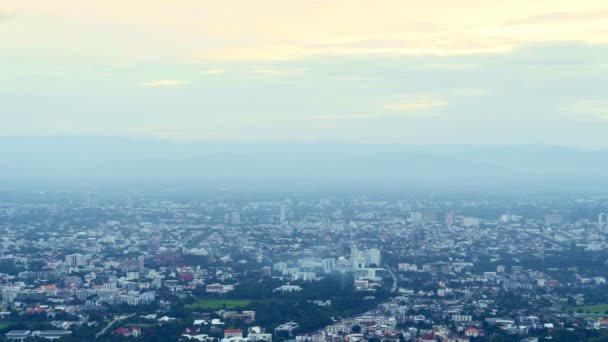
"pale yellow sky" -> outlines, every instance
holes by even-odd
[[[348,141],[402,143],[534,143],[608,147],[608,101],[605,90],[608,86],[608,0],[511,0],[507,1],[489,0],[347,0],[239,0],[208,1],[200,0],[163,1],[153,0],[1,0],[0,5],[0,99],[2,103],[0,135],[90,135],[151,136],[176,139]]]
[[[3,47],[38,54],[60,55],[62,51],[73,52],[75,43],[87,49],[78,51],[84,56],[105,55],[132,60],[146,59],[151,54],[183,61],[206,59],[272,59],[295,58],[327,54],[458,54],[507,51],[519,45],[538,42],[579,41],[594,43],[608,43],[608,2],[595,0],[579,1],[540,0],[528,1],[432,0],[428,1],[382,0],[368,1],[352,0],[304,1],[299,0],[225,1],[130,1],[5,0],[0,6],[4,19],[2,30]],[[56,51],[48,51],[51,41]]]

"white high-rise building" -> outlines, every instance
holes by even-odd
[[[598,225],[601,226],[608,225],[608,213],[600,213],[598,216]]]
[[[93,208],[97,207],[98,203],[97,202],[97,197],[96,193],[90,192],[87,194],[87,198],[86,203],[87,208]]]
[[[328,258],[322,260],[323,265],[324,273],[328,274],[333,272],[335,270],[336,264],[335,259],[333,258]]]
[[[352,245],[354,246],[351,246],[351,258],[350,256],[351,261],[355,261],[353,260],[359,257],[359,253],[358,248],[356,245]]]
[[[409,221],[413,223],[421,222],[423,217],[423,214],[420,212],[411,212],[409,215]]]
[[[281,205],[280,212],[280,220],[281,222],[285,222],[287,218],[287,206],[285,205]]]
[[[234,211],[235,212],[231,212],[230,217],[230,223],[234,225],[237,225],[241,223],[240,212]]]
[[[481,219],[473,217],[464,217],[463,220],[463,226],[468,227],[478,227],[480,224]]]
[[[287,263],[283,262],[279,262],[274,264],[273,265],[273,271],[276,271],[281,273],[285,273],[285,270],[286,272],[288,266]]]
[[[550,225],[558,225],[562,224],[563,220],[562,216],[558,214],[547,214],[549,215],[545,215],[545,225],[549,226]]]
[[[127,195],[126,198],[126,208],[129,209],[133,209],[133,199],[131,195]]]
[[[381,263],[381,254],[380,250],[376,249],[369,249],[371,250],[366,250],[364,254],[365,256],[365,261],[366,267],[368,267],[373,264],[379,267]]]
[[[354,271],[361,270],[365,269],[365,265],[366,265],[364,257],[358,257],[352,260],[352,267]]]
[[[65,258],[65,262],[71,266],[85,266],[87,263],[86,256],[79,253],[75,254],[66,255]]]

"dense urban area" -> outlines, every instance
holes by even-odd
[[[0,339],[15,341],[59,340],[64,341],[114,341],[299,342],[418,341],[422,342],[509,341],[608,341],[608,196],[513,195],[492,197],[488,195],[305,193],[263,193],[217,190],[201,193],[167,191],[155,193],[83,192],[5,192],[0,194]]]

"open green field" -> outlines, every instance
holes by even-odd
[[[574,313],[578,312],[582,312],[584,314],[591,316],[604,317],[608,317],[608,314],[605,313],[608,312],[608,304],[602,304],[600,305],[578,306],[569,308],[568,311]]]
[[[0,329],[5,329],[14,326],[22,325],[28,328],[35,327],[43,325],[48,325],[48,322],[42,321],[0,321]]]
[[[225,309],[229,310],[240,309],[244,308],[250,305],[253,302],[249,300],[241,300],[219,299],[202,299],[194,303],[186,306],[187,309],[194,310],[216,310]]]

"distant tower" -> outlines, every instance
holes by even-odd
[[[598,216],[598,225],[601,227],[605,225],[608,225],[608,213],[600,213]]]
[[[562,224],[563,220],[563,217],[559,214],[547,214],[549,215],[545,215],[545,225],[549,226],[554,225],[558,225]]]
[[[426,210],[422,212],[422,222],[425,223],[436,223],[437,221],[437,213],[433,210]]]
[[[261,277],[270,277],[272,275],[272,271],[270,267],[266,266],[267,267],[263,267],[261,271]]]
[[[323,265],[324,273],[328,274],[333,272],[335,269],[336,263],[334,258],[328,258],[322,260]]]
[[[87,208],[93,208],[97,207],[97,198],[96,193],[90,192],[87,195],[87,199],[86,204]]]
[[[377,266],[378,267],[380,266],[381,262],[381,254],[380,250],[376,249],[369,249],[371,250],[366,250],[364,254],[366,267],[372,265],[372,264]]]
[[[153,240],[153,252],[156,253],[160,248],[160,230],[158,226],[156,226],[155,229],[155,236]]]
[[[352,260],[352,267],[354,271],[361,270],[365,269],[366,265],[365,264],[365,258],[360,256]]]
[[[454,212],[451,211],[446,214],[446,215],[444,223],[449,226],[450,226],[454,225],[455,217]]]
[[[280,220],[281,222],[285,222],[287,218],[287,206],[285,205],[281,205],[280,212]]]
[[[359,253],[358,249],[356,245],[352,245],[350,250],[351,252],[351,261],[355,262],[354,261],[355,259],[359,257]]]
[[[234,211],[235,212],[231,212],[230,217],[230,223],[234,225],[238,225],[241,223],[240,212]]]
[[[132,195],[127,195],[126,198],[126,208],[130,210],[133,209],[133,200],[131,196]]]

